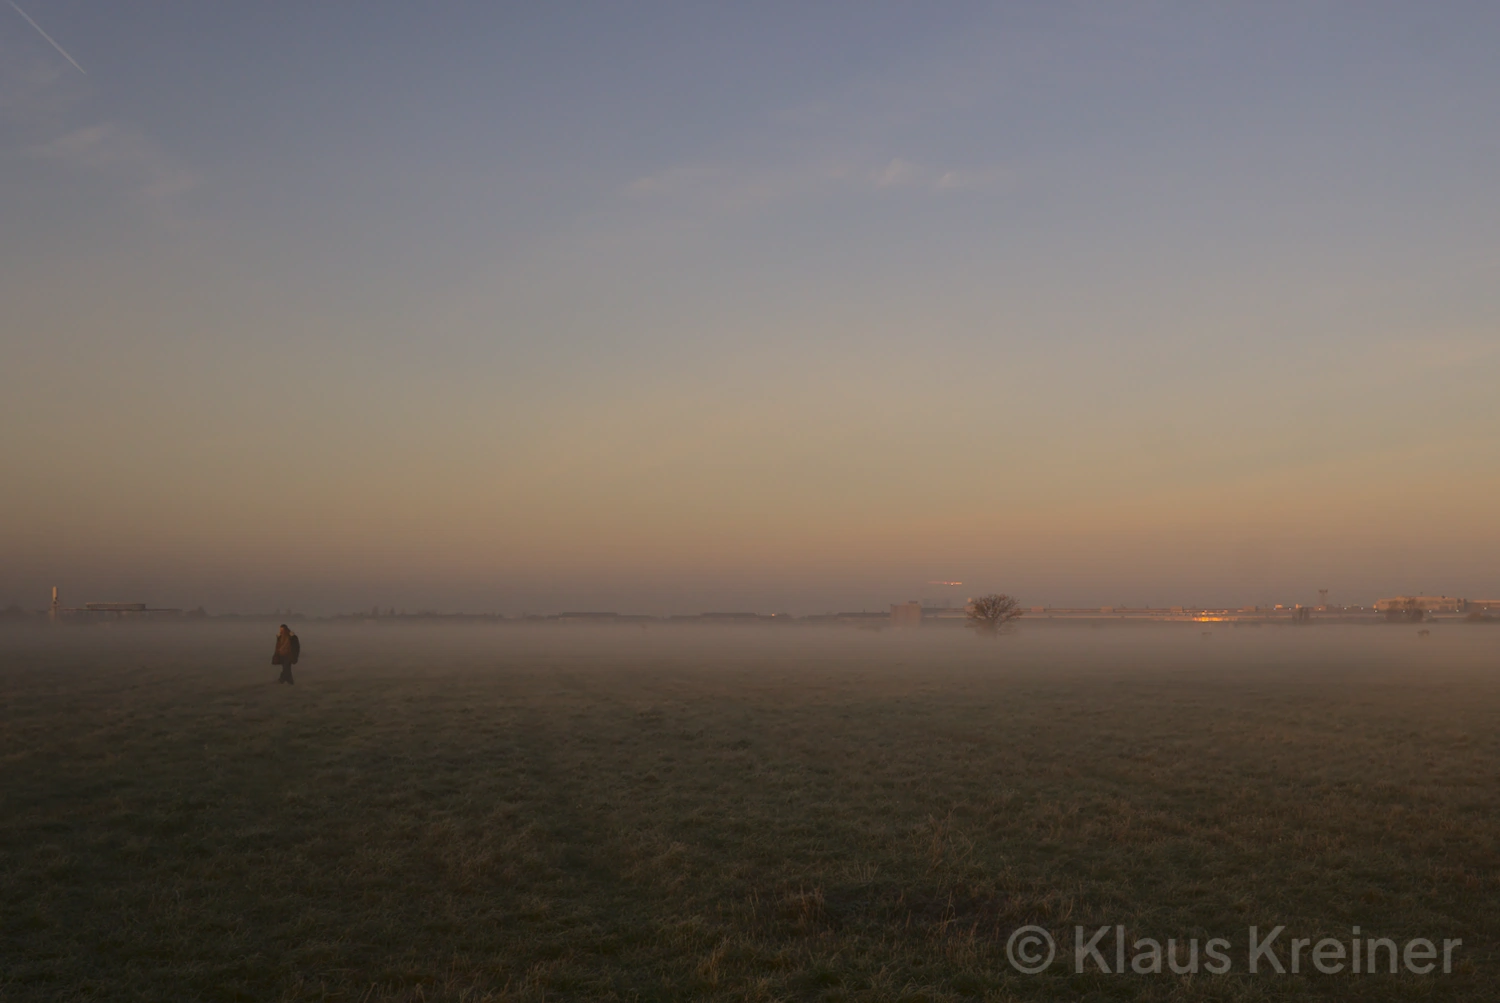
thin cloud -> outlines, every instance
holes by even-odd
[[[936,193],[966,191],[992,191],[1004,187],[1011,180],[1011,173],[999,168],[965,169],[948,169],[917,164],[898,158],[871,175],[871,184],[878,189],[902,188],[924,190]]]
[[[914,165],[899,158],[892,160],[883,168],[872,174],[871,181],[876,188],[910,187],[917,182],[920,172]]]
[[[46,162],[67,173],[91,178],[134,199],[160,207],[199,184],[199,177],[128,120],[118,118],[87,124],[88,108],[97,91],[85,73],[74,73],[19,32],[0,32],[0,124],[5,127],[1,153]],[[83,68],[11,0],[8,2],[80,72]]]
[[[977,18],[970,29],[879,74],[859,76],[748,120],[711,150],[687,151],[685,161],[623,185],[629,197],[702,210],[729,210],[824,196],[890,197],[896,195],[935,197],[1006,192],[1014,187],[1017,177],[1006,162],[1010,156],[997,148],[998,163],[981,152],[977,163],[972,142],[959,149],[934,144],[935,124],[970,120],[987,100],[1002,96],[1001,77],[1015,71],[1010,62],[1003,71],[995,66],[995,52],[1006,36],[987,18]],[[1022,53],[1028,66],[1038,57]]]
[[[712,211],[727,212],[756,208],[794,198],[841,181],[850,173],[840,166],[816,166],[803,169],[747,169],[728,166],[689,165],[670,168],[635,180],[625,186],[625,192],[631,199],[706,207]]]
[[[671,200],[703,203],[725,210],[760,206],[823,192],[848,191],[875,193],[883,191],[906,190],[936,194],[1001,190],[1010,181],[1011,173],[999,168],[962,169],[927,166],[896,157],[877,166],[862,166],[851,160],[831,160],[794,168],[741,168],[700,165],[679,166],[633,180],[625,186],[625,194],[636,200]]]
[[[975,170],[952,170],[941,173],[935,183],[935,188],[940,191],[992,191],[1004,188],[1011,184],[1014,179],[1014,173],[1001,167]]]
[[[19,32],[0,32],[0,123],[23,130],[54,126],[86,95],[90,87],[89,79],[73,72]]]
[[[31,156],[58,163],[75,170],[96,173],[110,173],[127,178],[135,193],[149,199],[163,200],[192,188],[197,184],[197,176],[180,166],[135,128],[121,122],[107,122],[76,129],[30,149]]]
[[[633,197],[642,198],[674,194],[698,188],[712,181],[719,172],[712,168],[699,166],[689,166],[671,168],[653,175],[642,177],[630,183],[627,187],[627,193]]]

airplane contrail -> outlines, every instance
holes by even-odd
[[[87,75],[86,71],[63,49],[61,45],[50,36],[23,10],[13,0],[9,0],[10,5],[67,60],[81,73]]]

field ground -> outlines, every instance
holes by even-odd
[[[958,630],[864,632],[845,628],[564,627],[305,628],[296,687],[276,686],[269,629],[227,626],[0,631],[0,1000],[1092,1000],[1486,1000],[1500,981],[1500,630],[1453,625],[1419,641],[1410,627],[1233,630],[1024,628],[1012,638],[978,639]],[[1304,937],[1462,938],[1450,975],[1296,974],[1247,973],[1248,926]],[[1074,973],[1073,928],[1125,924],[1130,938],[1230,939],[1230,975]],[[1014,971],[1004,952],[1010,931],[1031,923],[1057,934],[1058,961],[1039,976]]]

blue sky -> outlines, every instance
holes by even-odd
[[[735,606],[801,610],[898,602],[928,579],[961,579],[1048,603],[1306,601],[1321,586],[1353,602],[1408,589],[1498,594],[1500,427],[1492,392],[1499,372],[1500,9],[1484,4],[689,5],[113,4],[33,0],[21,5],[88,73],[79,73],[15,12],[0,8],[0,282],[5,484],[0,490],[0,601],[35,602],[48,586],[226,608],[396,606],[520,610],[590,605],[656,611]]]

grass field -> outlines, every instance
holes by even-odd
[[[1423,642],[1408,627],[1220,629],[1024,629],[1000,640],[931,628],[906,633],[806,627],[322,627],[306,624],[296,687],[276,686],[269,629],[237,627],[12,629],[0,637],[0,1000],[1084,1000],[1486,1000],[1500,981],[1500,632],[1443,625]],[[1283,926],[1281,961],[1290,937],[1462,938],[1450,974],[1316,974],[1247,972],[1249,926]],[[1075,973],[1074,926],[1125,925],[1128,938],[1229,939],[1232,971],[1223,975]],[[1006,959],[1009,932],[1030,923],[1055,933],[1060,950],[1047,972],[1022,975]]]

